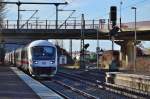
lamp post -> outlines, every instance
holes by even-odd
[[[96,50],[97,54],[97,68],[99,68],[99,50],[100,52],[99,43],[99,31],[98,30],[99,28],[97,26],[97,46]]]
[[[123,2],[121,0],[120,5],[120,30],[122,29],[122,25],[121,27],[122,21],[122,6]]]
[[[136,28],[136,9],[138,8],[134,7],[132,7],[130,8],[134,10],[135,17],[134,24],[134,73],[136,69],[136,43],[137,39]]]

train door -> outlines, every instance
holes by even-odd
[[[28,69],[27,65],[28,67],[28,63],[27,52],[26,48],[21,51],[21,55],[22,65],[25,70],[27,70]]]
[[[17,49],[15,56],[16,54],[16,63],[17,67],[21,67],[22,63],[21,65],[21,49],[19,49],[18,51]]]

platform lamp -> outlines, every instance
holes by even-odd
[[[136,28],[136,9],[138,8],[134,7],[132,7],[130,8],[134,10],[134,17],[135,15],[134,24],[134,68],[133,69],[135,73],[136,67],[136,43],[137,39]]]
[[[122,4],[123,4],[122,0],[121,0],[120,5],[120,31],[122,31],[122,25],[121,27],[122,23]]]

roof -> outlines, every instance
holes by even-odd
[[[53,46],[54,48],[54,45],[48,41],[46,40],[38,40],[31,42],[29,45],[29,47],[38,46]]]

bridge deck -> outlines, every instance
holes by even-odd
[[[1,37],[8,39],[30,39],[34,40],[39,39],[81,39],[81,29],[2,29],[1,32]],[[108,32],[98,31],[95,29],[84,29],[83,31],[84,35],[84,39],[97,39],[97,32],[98,34],[98,39],[101,39],[106,40],[110,39],[110,36]],[[115,35],[115,39],[118,40],[134,40],[134,31],[121,31],[123,32],[119,32]],[[142,31],[137,31],[137,40],[150,40],[150,30],[140,30]],[[5,41],[7,41],[6,39]]]

